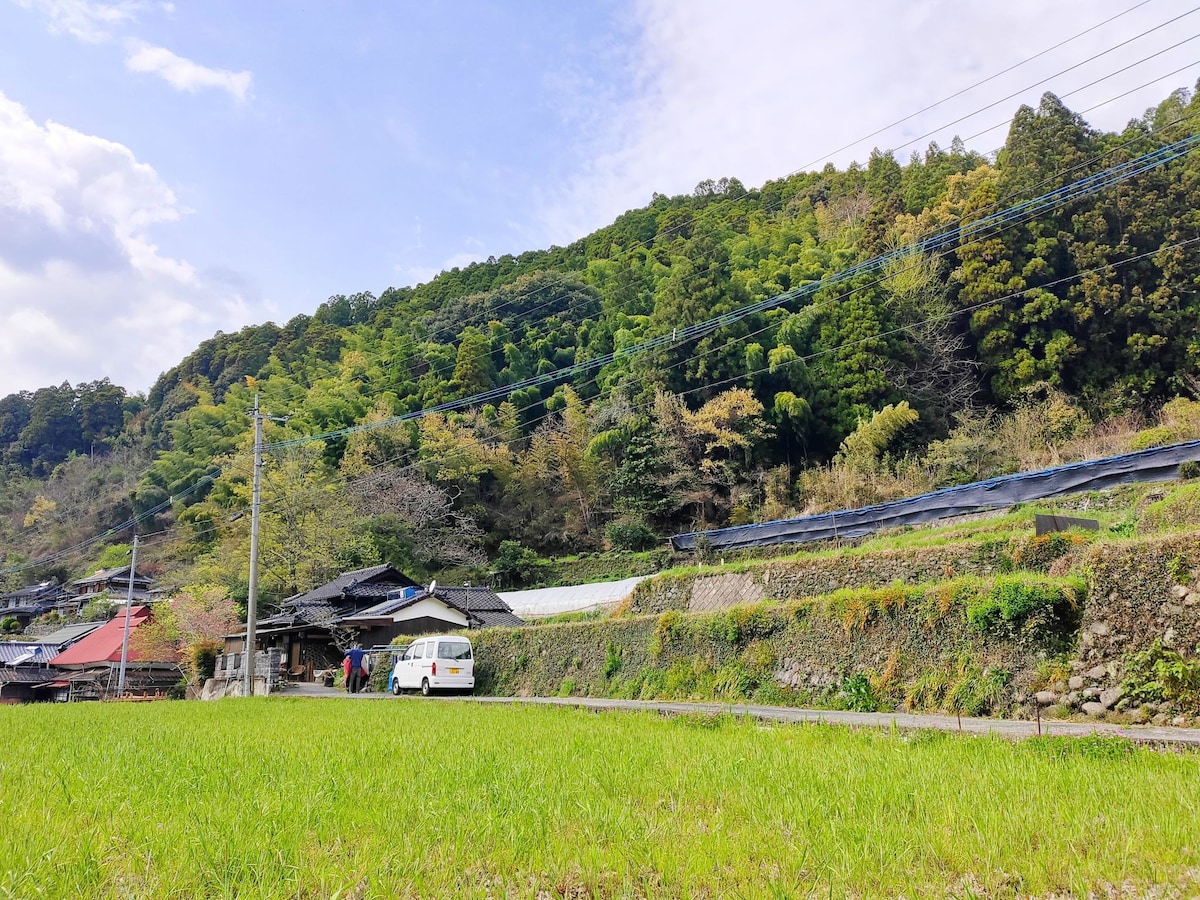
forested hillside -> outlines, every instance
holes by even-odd
[[[703,182],[688,196],[662,197],[569,246],[490,259],[413,287],[332,297],[311,315],[213,336],[137,398],[106,382],[45,389],[0,399],[2,545],[12,566],[85,539],[140,511],[164,507],[142,530],[158,533],[155,564],[177,582],[207,581],[239,589],[247,574],[253,394],[282,422],[268,422],[263,525],[263,588],[282,597],[344,569],[385,559],[420,577],[453,567],[513,572],[529,550],[545,554],[657,546],[671,532],[768,519],[965,481],[1120,445],[1107,437],[1149,421],[1171,397],[1196,395],[1200,353],[1200,155],[1190,152],[1132,178],[977,234],[957,229],[1197,133],[1200,99],[1181,89],[1120,133],[1098,133],[1051,94],[1016,113],[1004,147],[994,158],[967,151],[958,140],[903,161],[876,150],[865,165],[801,173],[750,190],[734,178]],[[1200,419],[1193,404],[1180,399],[1143,443],[1191,435]],[[95,550],[3,576],[9,581],[76,572],[95,558]],[[888,261],[831,285],[821,280],[888,253]],[[953,235],[943,249],[895,253],[930,235]],[[481,394],[479,403],[394,422],[400,417]],[[729,323],[707,330],[696,326],[726,313]]]

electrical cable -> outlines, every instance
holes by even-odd
[[[486,403],[525,389],[554,383],[622,359],[632,358],[670,344],[681,343],[701,337],[723,326],[803,296],[810,296],[830,286],[881,268],[893,260],[938,250],[984,234],[989,228],[1019,219],[1026,221],[1064,203],[1082,198],[1183,156],[1200,144],[1200,135],[1192,135],[1128,161],[970,223],[958,226],[894,251],[851,266],[838,273],[695,324],[557,370],[375,423],[361,423],[315,435],[274,442],[271,447],[286,447],[344,436],[400,423],[434,413],[454,411]]]
[[[1015,212],[1021,214],[1026,220],[1061,204],[1087,195],[1117,182],[1136,175],[1176,158],[1190,151],[1191,147],[1173,156],[1161,157],[1163,150],[1170,150],[1172,145],[1168,147],[1146,154],[1138,159],[1087,178],[1081,179],[1074,184],[1010,208],[1004,212],[1010,214]],[[174,500],[183,498],[213,481],[220,473],[219,471],[206,476],[186,489],[154,507],[139,514],[127,522],[109,529],[104,532],[89,539],[50,555],[16,567],[0,569],[0,573],[7,573],[31,568],[51,562],[70,554],[78,552],[153,517],[173,504]],[[877,268],[890,256],[895,256],[901,254],[920,253],[937,245],[931,243],[923,247],[919,244],[914,247],[904,248],[887,256],[871,260],[838,274],[838,280],[844,280],[861,267],[870,264]],[[338,435],[356,433],[363,430],[371,430],[360,425],[324,434],[286,441],[277,442],[271,447],[284,447],[326,439]],[[729,314],[699,325],[707,327],[705,334],[721,326],[738,320],[749,314],[739,310],[735,318],[728,318]],[[436,411],[443,411],[436,407],[429,410],[422,410],[405,417],[400,417],[380,423],[370,423],[372,429],[392,425]],[[986,220],[981,220],[965,230],[959,229],[955,232],[959,240],[973,233],[970,229],[981,227]],[[464,406],[474,402],[483,402],[473,397],[454,402]],[[509,393],[520,388],[520,385],[506,385],[502,390]],[[782,295],[768,299],[772,306],[779,305],[779,299]],[[712,385],[707,385],[684,392],[689,393],[705,389],[711,389]],[[1194,141],[1196,135],[1176,143],[1182,145]],[[1063,194],[1073,187],[1078,189],[1076,194]],[[620,358],[630,354],[623,352],[619,354],[614,354],[614,358]],[[701,335],[694,334],[679,343],[685,342]],[[544,401],[539,400],[530,407],[539,405]],[[824,280],[815,284],[824,286]],[[741,378],[747,377],[750,373],[744,373]],[[557,373],[547,373],[547,378]],[[575,367],[568,367],[568,372]],[[1135,168],[1140,164],[1143,168]],[[1130,168],[1131,162],[1135,167]],[[1042,203],[1041,207],[1036,205]]]
[[[829,158],[869,140],[936,108],[949,101],[955,99],[1055,50],[1060,48],[1146,5],[1151,0],[1142,1],[1078,33],[973,84],[924,107],[870,133],[848,143],[831,152],[817,158],[801,167],[799,171],[805,171]]]
[[[807,169],[816,163],[849,147],[882,133],[898,125],[987,83],[1079,38],[1147,4],[1151,0],[1144,0],[1122,12],[1108,18],[1046,49],[985,78],[968,87],[948,96],[881,129],[827,154],[796,170],[786,177],[791,177]],[[1080,67],[1113,51],[1138,40],[1197,11],[1200,7],[1192,9],[1109,48],[1015,93],[985,106],[917,138],[893,148],[893,152],[932,135],[988,109],[1025,91],[1041,85],[1047,81]],[[540,286],[506,301],[498,306],[488,310],[485,314],[494,315],[507,306],[521,301],[541,290],[547,290],[565,283],[566,277],[552,283]],[[695,223],[699,217],[693,217],[686,222],[676,223],[654,236],[653,243],[660,243],[662,237],[675,233]],[[551,298],[533,309],[525,312],[528,314],[541,309],[555,302],[557,298]],[[650,245],[645,242],[635,242],[632,248],[623,248],[626,255],[638,246],[648,249]],[[718,207],[733,200],[722,200],[705,208],[702,212],[708,214],[713,207]],[[1180,45],[1176,44],[1147,58],[1151,58]],[[436,371],[439,375],[453,368],[448,366]],[[446,332],[444,328],[438,330],[434,335]],[[1127,66],[1122,72],[1134,66]],[[472,324],[469,319],[466,324]],[[990,127],[987,131],[994,130]]]

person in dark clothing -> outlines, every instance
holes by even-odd
[[[355,642],[345,656],[349,663],[349,671],[347,675],[347,690],[351,693],[358,693],[361,689],[363,678],[363,659],[365,654],[360,645]]]

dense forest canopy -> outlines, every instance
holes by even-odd
[[[15,560],[57,549],[138,511],[166,504],[156,526],[172,529],[162,566],[236,588],[244,577],[253,393],[288,422],[268,424],[268,443],[326,434],[367,422],[377,427],[274,450],[267,461],[264,524],[265,589],[281,597],[340,569],[384,559],[420,575],[530,548],[543,553],[654,545],[672,531],[741,523],[876,497],[910,460],[921,460],[927,487],[1013,469],[1022,463],[1018,451],[995,446],[996,416],[1037,406],[1049,436],[1120,416],[1145,415],[1173,396],[1193,393],[1200,370],[1200,261],[1200,155],[1193,153],[1035,216],[829,285],[823,278],[1090,176],[1198,131],[1200,98],[1180,89],[1119,133],[1099,133],[1052,95],[1017,111],[1004,146],[994,158],[966,150],[959,140],[901,161],[877,149],[865,164],[801,173],[750,190],[734,177],[702,182],[690,196],[661,196],[569,246],[487,259],[415,287],[331,297],[311,315],[214,336],[161,376],[144,399],[106,382],[45,388],[0,399],[1,543]],[[796,296],[684,340],[689,327],[789,292]],[[106,502],[66,510],[63,504],[81,478]],[[397,422],[399,417],[486,393],[488,402]],[[835,490],[814,473],[857,471],[857,487]],[[182,499],[177,496],[208,474],[214,483]]]

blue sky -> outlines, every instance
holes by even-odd
[[[162,2],[142,0],[0,0],[0,393],[105,377],[138,391],[215,331],[312,311],[327,295],[422,282],[448,266],[573,240],[660,193],[688,192],[700,179],[735,175],[751,186],[788,173],[851,141],[1119,13],[1126,14],[1061,48],[834,157],[841,165],[876,146],[924,149],[928,130],[943,143],[996,126],[971,142],[981,151],[997,147],[1014,108],[1050,89],[1063,95],[1104,77],[1065,101],[1079,110],[1200,59],[1200,41],[1137,61],[1200,32],[1200,14],[1182,19],[1042,85],[1033,83],[1188,11],[1183,0],[1086,0],[985,2],[849,0],[837,3],[598,0],[591,2]],[[1200,74],[1196,65],[1087,114],[1094,123],[1112,129]],[[963,123],[947,123],[994,103]]]

